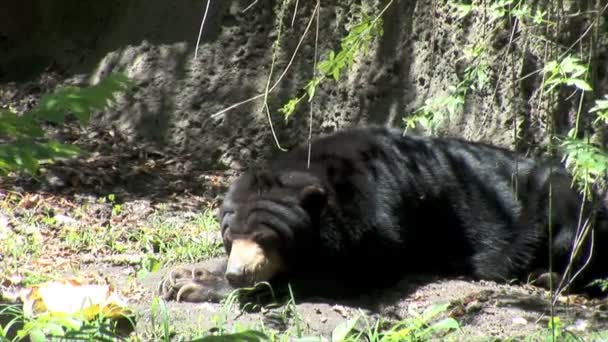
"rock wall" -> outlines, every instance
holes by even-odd
[[[49,69],[60,70],[62,84],[94,82],[111,72],[122,71],[137,82],[136,91],[105,112],[95,116],[94,125],[97,129],[114,129],[133,142],[153,145],[181,153],[189,153],[198,166],[208,168],[244,166],[276,150],[261,100],[251,101],[218,115],[213,114],[264,91],[272,59],[273,44],[277,38],[281,1],[259,1],[241,0],[211,1],[196,59],[194,48],[206,1],[118,0],[100,2],[67,0],[60,6],[44,0],[33,0],[28,2],[6,1],[0,13],[0,51],[0,81],[4,84],[30,82]],[[594,1],[556,1],[535,2],[529,5],[531,14],[546,11],[546,18],[556,25],[536,25],[530,20],[518,20],[512,16],[495,20],[491,1],[486,9],[473,0],[475,10],[461,18],[457,1],[428,1],[394,0],[384,17],[383,35],[373,43],[368,54],[357,58],[357,64],[338,82],[328,81],[321,86],[313,102],[313,131],[315,135],[352,125],[381,124],[402,126],[402,119],[431,99],[449,94],[463,81],[479,85],[467,91],[463,108],[440,120],[433,134],[459,136],[527,151],[547,143],[548,131],[563,135],[572,126],[580,102],[587,109],[594,98],[607,92],[607,37],[598,33],[606,28],[606,11],[598,12]],[[305,141],[308,131],[309,105],[302,105],[287,124],[278,110],[289,98],[297,95],[312,76],[315,37],[313,24],[286,75],[268,100],[271,116],[281,144],[286,148]],[[594,91],[583,98],[570,87],[548,97],[541,86],[544,74],[540,71],[551,57],[566,52],[570,46],[590,58]],[[362,10],[378,11],[389,3],[384,0],[336,1],[321,1],[318,50],[322,58],[331,49],[336,49]],[[313,12],[315,1],[291,1],[285,15],[273,81],[287,65]],[[594,131],[597,142],[605,143],[605,127],[592,125],[592,117],[585,116],[580,127]],[[471,76],[466,69],[472,65],[483,65],[483,74]],[[476,45],[482,49],[481,55],[467,54],[467,48]],[[600,28],[585,32],[592,22]]]

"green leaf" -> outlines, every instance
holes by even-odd
[[[41,329],[37,328],[32,330],[29,333],[29,338],[31,342],[43,342],[47,341],[46,335],[44,333]]]
[[[422,319],[425,323],[429,321],[441,313],[446,311],[449,306],[449,304],[439,304],[431,306],[424,311],[422,315]]]
[[[37,138],[44,138],[44,132],[41,127],[39,121],[44,120],[60,124],[64,122],[66,113],[72,113],[82,125],[87,123],[93,111],[105,108],[115,97],[118,92],[129,89],[133,84],[127,77],[121,74],[112,74],[93,86],[84,88],[70,87],[65,87],[52,94],[43,96],[36,107],[31,110],[20,115],[8,110],[0,110],[0,137],[8,138],[5,144],[0,145],[0,174],[4,175],[11,171],[24,170],[33,174],[38,170],[40,161],[45,160],[52,161],[58,158],[69,158],[78,155],[79,149],[75,146]]]
[[[284,114],[284,117],[286,121],[291,117],[295,111],[298,104],[302,98],[296,98],[294,99],[290,99],[279,111]]]
[[[350,334],[352,334],[355,327],[358,322],[360,317],[355,317],[339,324],[332,332],[332,342],[340,342],[346,340]]]
[[[459,322],[452,318],[446,318],[432,325],[432,327],[434,331],[447,330],[452,330],[459,329],[460,327]]]
[[[324,342],[328,341],[320,337],[302,337],[300,338],[290,339],[290,341],[295,342]]]
[[[62,336],[66,333],[65,332],[63,325],[58,322],[60,322],[59,320],[56,324],[56,320],[55,320],[51,322],[45,322],[44,325],[44,330],[46,330],[50,336]]]
[[[568,82],[568,85],[573,85],[577,88],[584,91],[591,91],[593,90],[591,86],[585,81],[581,79],[573,79]]]
[[[595,102],[595,106],[590,109],[589,112],[592,113],[596,112],[597,117],[594,121],[594,124],[600,122],[598,121],[602,121],[606,124],[608,124],[608,99],[608,95],[603,96],[607,99],[607,100],[596,100]]]
[[[192,340],[192,342],[253,342],[268,341],[268,337],[261,332],[253,330],[248,330],[241,332],[232,334],[228,334],[219,336],[209,336],[198,339]]]
[[[608,153],[605,151],[584,141],[576,139],[572,137],[567,137],[562,145],[565,151],[564,158],[566,166],[572,175],[575,181],[578,185],[581,192],[589,194],[588,190],[590,184],[593,184],[608,173]]]
[[[309,95],[309,100],[314,97],[316,88],[324,79],[331,78],[338,82],[345,68],[350,68],[354,65],[355,57],[358,53],[367,53],[369,45],[375,37],[381,36],[383,33],[381,16],[379,15],[372,19],[364,13],[362,13],[362,20],[358,23],[350,28],[349,33],[340,41],[340,51],[336,52],[332,50],[329,51],[326,57],[317,64],[317,70],[321,76],[315,77],[307,83],[303,90]],[[285,114],[286,119],[293,114],[298,103],[303,96],[291,99],[279,110]]]
[[[20,170],[25,170],[34,175],[39,167],[39,161],[44,160],[53,160],[59,158],[70,158],[78,155],[79,150],[76,146],[64,144],[55,141],[39,142],[29,139],[23,138],[15,141],[9,144],[0,145],[0,168],[4,174],[11,171]]]
[[[27,136],[32,137],[39,137],[43,136],[43,130],[37,122],[30,117],[20,116],[11,111],[5,110],[0,110],[0,136],[13,137],[23,137]]]
[[[132,87],[133,83],[124,75],[120,74],[112,74],[107,77],[95,85],[83,88],[71,87],[66,87],[59,90],[53,94],[46,95],[42,97],[38,105],[25,115],[49,121],[59,124],[65,122],[65,113],[72,113],[79,121],[81,125],[85,125],[88,121],[92,112],[96,110],[101,110],[110,103],[118,92],[126,90]]]
[[[603,111],[608,110],[608,95],[604,95],[604,98],[605,96],[606,100],[596,100],[595,102],[595,106],[593,107],[589,110],[590,112]]]
[[[67,316],[65,317],[60,317],[55,320],[60,327],[64,327],[73,331],[80,331],[84,324],[83,321],[73,317]],[[52,334],[57,335],[57,332]],[[63,330],[60,331],[63,332]]]

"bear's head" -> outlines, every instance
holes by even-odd
[[[311,173],[300,171],[283,171],[274,172],[249,172],[238,178],[230,187],[220,208],[219,217],[224,246],[229,258],[225,275],[230,284],[236,287],[249,286],[261,281],[269,281],[278,275],[291,270],[294,260],[306,257],[299,253],[309,246],[314,246],[314,242],[319,236],[319,222],[321,213],[327,201],[326,191],[320,180]]]

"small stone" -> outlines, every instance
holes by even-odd
[[[575,323],[567,328],[570,331],[584,332],[588,330],[589,326],[589,322],[586,320],[578,319],[580,320],[576,320]]]
[[[334,305],[332,309],[343,317],[346,318],[348,315],[348,311],[344,306],[338,305]]]
[[[57,223],[57,224],[62,225],[73,225],[77,224],[77,220],[74,219],[68,216],[62,214],[58,214],[53,217]]]
[[[471,313],[480,311],[482,309],[482,305],[478,300],[474,300],[472,301],[466,305],[466,309],[467,313]]]
[[[528,323],[526,319],[522,317],[516,317],[512,319],[513,324],[516,325],[526,325]]]

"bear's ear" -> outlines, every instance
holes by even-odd
[[[299,197],[302,207],[308,211],[312,215],[319,215],[321,211],[325,205],[327,200],[327,195],[325,189],[321,185],[315,184],[303,187],[300,191]]]

